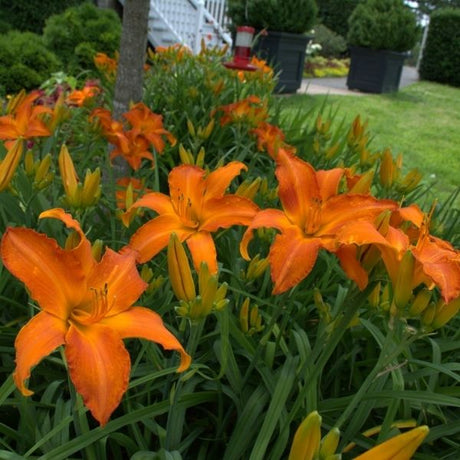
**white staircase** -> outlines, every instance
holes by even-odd
[[[155,47],[161,46],[166,47],[179,43],[188,46],[194,53],[198,53],[201,47],[201,43],[203,39],[207,47],[222,46],[227,44],[231,47],[232,42],[230,34],[227,29],[226,0],[150,0],[149,25],[148,40]],[[121,4],[125,2],[120,0]]]

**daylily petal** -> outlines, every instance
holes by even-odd
[[[152,192],[146,194],[139,199],[132,205],[128,211],[133,208],[137,208],[144,207],[151,209],[155,211],[160,215],[165,214],[175,214],[175,211],[171,201],[170,197],[164,194],[156,192]]]
[[[29,321],[19,332],[15,340],[16,358],[16,368],[13,375],[16,385],[24,396],[29,396],[33,394],[24,384],[25,381],[30,375],[31,368],[39,363],[42,359],[50,354],[58,347],[64,344],[67,327],[67,322],[52,315],[45,312],[40,312]]]
[[[332,235],[338,232],[345,223],[361,220],[373,221],[380,213],[388,209],[396,209],[398,204],[391,200],[381,200],[367,195],[349,194],[345,194],[332,197],[323,204],[321,211],[321,226],[316,235]]]
[[[271,276],[274,283],[273,294],[279,294],[298,284],[301,281],[310,273],[316,261],[321,243],[320,239],[307,239],[293,226],[289,231],[276,235],[275,239],[270,249],[269,256],[271,271]]]
[[[66,345],[65,352],[71,379],[77,391],[83,398],[84,403],[89,409],[94,417],[102,426],[106,424],[110,416],[119,404],[122,397],[128,386],[130,367],[130,357],[118,332],[96,322],[90,326],[71,325],[66,336]]]
[[[351,222],[344,224],[336,234],[336,239],[339,244],[355,244],[359,245],[372,244],[389,245],[388,241],[385,238],[375,227],[373,224],[367,221],[351,221]]]
[[[36,300],[42,309],[64,320],[68,318],[71,308],[79,303],[86,288],[85,275],[80,262],[72,252],[61,249],[55,240],[29,229],[16,227],[7,229],[2,239],[1,252],[4,264],[10,272],[24,283],[30,292],[31,297]]]
[[[345,172],[345,170],[341,168],[336,168],[329,170],[320,170],[316,172],[316,178],[318,183],[321,199],[324,201],[328,200],[331,196],[337,195],[339,183]]]
[[[253,202],[246,198],[234,195],[227,195],[225,196],[207,201],[205,206],[202,211],[200,229],[213,232],[220,228],[227,228],[234,225],[249,225],[258,211],[258,207]]]
[[[313,201],[320,202],[320,193],[314,168],[308,163],[298,158],[286,154],[282,155],[278,155],[277,162],[278,164],[275,173],[279,183],[279,189],[278,194],[285,212],[291,222],[296,223],[300,228],[304,227],[308,209]]]
[[[104,318],[101,323],[118,332],[121,338],[140,338],[152,341],[159,344],[166,350],[175,350],[179,352],[181,357],[181,363],[177,370],[179,373],[185,370],[190,366],[191,359],[177,339],[165,326],[160,316],[151,310],[143,307],[133,307],[115,316]]]
[[[93,267],[96,262],[91,251],[91,244],[82,230],[78,220],[73,219],[71,215],[60,208],[54,208],[43,212],[39,215],[39,219],[48,218],[54,218],[62,221],[66,226],[66,227],[74,230],[80,235],[80,242],[76,247],[71,250],[79,260],[85,272],[87,272]]]
[[[147,287],[147,283],[141,278],[137,270],[135,261],[136,253],[131,251],[125,251],[121,254],[109,249],[107,249],[100,263],[96,266],[94,271],[88,280],[88,285],[90,289],[103,289],[107,284],[107,299],[109,306],[108,316],[116,315],[132,306],[137,300]]]
[[[175,215],[161,215],[151,220],[139,228],[132,237],[129,243],[129,247],[138,252],[137,262],[144,263],[152,258],[168,245],[170,235],[174,232],[182,242],[196,231],[196,229],[185,227],[178,217]]]
[[[240,244],[240,251],[244,259],[249,260],[250,258],[247,251],[247,247],[253,236],[253,230],[261,227],[274,228],[281,230],[288,228],[293,225],[282,211],[275,209],[265,209],[256,214],[251,224],[244,234]]]
[[[435,282],[441,291],[444,300],[447,304],[452,300],[460,296],[460,259],[456,256],[454,251],[445,250],[435,242],[429,241],[425,241],[421,249],[414,248],[412,252],[418,262],[422,265],[424,273]]]
[[[341,266],[347,276],[357,284],[360,290],[362,290],[367,286],[368,282],[368,274],[361,265],[357,257],[357,252],[358,248],[354,245],[347,245],[339,248],[335,253],[338,258],[339,258]]]
[[[206,263],[211,274],[216,274],[218,269],[217,264],[217,257],[215,245],[210,232],[200,231],[192,234],[186,241],[191,253],[194,266],[197,271],[198,271],[202,262],[206,262]]]
[[[168,177],[170,195],[173,205],[178,213],[185,206],[191,205],[193,207],[201,204],[205,193],[205,183],[204,179],[205,171],[199,167],[185,164],[173,168]]]
[[[245,164],[237,161],[233,161],[209,173],[209,174],[206,178],[206,198],[220,197],[223,196],[226,190],[229,186],[232,180],[238,175],[239,175],[242,169],[246,170],[247,168]]]

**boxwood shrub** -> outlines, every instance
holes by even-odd
[[[10,28],[22,31],[30,31],[39,34],[41,34],[47,18],[54,14],[60,13],[70,7],[81,3],[85,0],[40,0],[39,2],[28,0],[0,0],[0,16],[2,20],[9,24]]]
[[[93,56],[98,52],[102,52],[112,56],[118,50],[121,33],[121,21],[115,11],[107,9],[101,9],[89,2],[78,6],[70,8],[60,14],[51,16],[47,21],[43,33],[44,41],[48,48],[54,52],[62,61],[67,72],[76,74],[82,70],[93,68]]]
[[[53,73],[59,70],[61,64],[57,56],[45,47],[41,36],[30,32],[11,31],[0,36],[0,92],[7,94],[15,93],[19,91],[23,88],[29,90],[37,87]]]
[[[460,9],[447,8],[437,10],[432,13],[428,32],[419,70],[421,79],[428,80],[460,87]]]

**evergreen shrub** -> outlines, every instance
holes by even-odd
[[[37,87],[53,73],[59,70],[61,64],[56,55],[45,47],[41,36],[30,32],[11,31],[6,34],[0,36],[0,83],[1,91],[7,94],[11,93],[15,93],[23,89],[29,90]]]
[[[82,3],[85,0],[40,0],[40,2],[36,2],[29,0],[0,0],[0,16],[2,20],[9,23],[10,28],[22,31],[30,31],[41,35],[46,20],[49,16],[63,12],[65,9]]]
[[[460,9],[447,8],[438,10],[432,13],[427,37],[419,70],[421,79],[449,84],[455,86],[460,87]]]
[[[43,33],[45,43],[62,61],[67,72],[75,74],[84,69],[93,69],[93,57],[98,51],[113,56],[119,47],[121,32],[121,22],[114,10],[100,9],[91,3],[85,3],[78,6],[70,8],[60,14],[51,16],[47,21]]]
[[[314,25],[316,21],[317,7],[314,0],[231,0],[228,2],[227,13],[232,22],[233,26],[247,25],[259,29],[264,29],[280,32],[296,33],[300,34],[308,32]]]
[[[415,44],[419,35],[419,29],[417,25],[415,15],[409,7],[404,4],[403,0],[366,0],[356,7],[349,19],[349,30],[347,38],[350,45],[364,47],[381,50],[389,50],[399,52],[404,52],[410,50]]]

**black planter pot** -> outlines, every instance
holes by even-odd
[[[404,62],[408,54],[385,50],[374,50],[369,48],[357,47],[350,47],[351,57],[349,73],[347,79],[347,85],[349,89],[357,89],[365,92],[378,93],[386,93],[398,91]]]
[[[278,75],[278,82],[275,89],[276,93],[295,93],[299,88],[302,81],[304,67],[306,46],[312,37],[301,34],[295,34],[283,32],[268,31],[266,35],[258,34],[256,42],[253,48],[253,52],[260,58],[265,60],[274,70]]]

